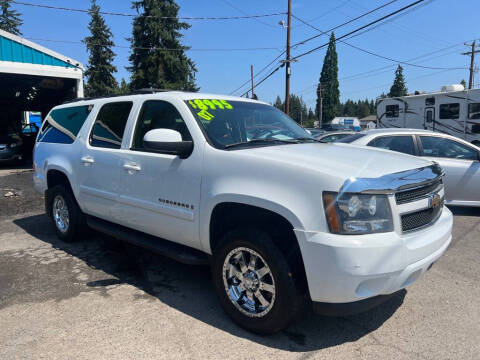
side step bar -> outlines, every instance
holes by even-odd
[[[160,255],[168,257],[185,264],[194,265],[205,265],[209,263],[207,254],[198,250],[150,235],[91,216],[87,216],[87,223],[90,228],[124,241],[151,251]]]

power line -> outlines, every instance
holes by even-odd
[[[399,0],[392,0],[382,5],[368,11],[358,16],[336,26],[320,34],[313,36],[302,41],[296,43],[292,45],[292,48],[302,45],[324,34],[335,30],[339,28],[347,25],[357,20],[373,13]],[[286,53],[286,49],[285,51],[263,68],[263,70],[275,62],[279,58]],[[235,93],[251,81],[249,79],[246,81],[235,90],[230,93],[231,94]],[[254,76],[256,77],[258,75],[258,74]],[[221,1],[227,1],[223,0]]]
[[[462,68],[458,67],[457,68],[445,67],[436,67],[426,66],[414,64],[399,60],[384,56],[373,52],[359,47],[340,39],[335,40],[338,41],[348,46],[360,51],[371,55],[377,57],[397,63],[409,66],[417,67],[426,69],[439,70],[462,70],[466,68]],[[310,24],[304,20],[292,14],[294,18],[308,26],[324,34],[325,32]]]
[[[230,20],[253,19],[277,16],[286,14],[282,12],[264,14],[237,16],[204,17],[181,17],[163,16],[147,15],[124,13],[114,12],[100,11],[99,13],[103,15],[117,16],[126,17],[142,17],[164,19],[196,20]],[[17,5],[49,9],[52,10],[58,10],[82,13],[88,14],[91,10],[85,9],[73,8],[54,6],[42,4],[37,4],[20,1],[12,0],[6,0]]]
[[[337,38],[338,41],[346,37],[356,33],[392,16],[393,16],[414,6],[426,0],[418,0],[412,3],[373,21]],[[324,43],[326,44],[321,45],[301,54],[294,57],[290,60],[292,61],[296,60],[301,57],[305,56],[314,52],[328,45],[328,43]],[[272,72],[262,79],[260,83],[262,83],[276,72],[279,68],[283,66],[283,63]],[[311,38],[310,39],[323,35],[323,33]],[[298,45],[310,40],[306,39],[308,40],[298,43]],[[395,2],[397,0],[394,0],[389,3]],[[246,92],[241,95],[242,96],[246,94]],[[389,5],[388,3],[383,6]],[[345,24],[349,22],[343,23]],[[258,82],[257,85],[258,88]]]
[[[414,2],[384,16],[360,27],[347,33],[336,39],[337,41],[349,36],[369,27],[386,19],[406,10],[426,0],[418,0]],[[295,60],[310,54],[328,45],[328,43],[321,45],[303,53],[294,57],[292,60]],[[323,35],[324,34],[320,34],[316,37]]]
[[[222,2],[239,12],[243,14],[244,14],[245,17],[250,18],[250,15],[248,14],[240,8],[237,7],[228,1],[226,0],[221,0]],[[259,19],[260,16],[255,16],[257,17],[253,17],[254,20],[264,25],[272,28],[276,28],[276,26],[274,26]],[[276,13],[276,15],[284,15],[287,13],[283,12],[279,12],[281,13]]]
[[[281,48],[269,47],[240,48],[172,48],[150,47],[134,47],[122,45],[113,45],[113,47],[120,48],[130,49],[147,50],[175,51],[244,51],[267,50],[272,50],[281,51]],[[47,39],[43,38],[23,37],[26,39],[33,41],[39,41],[59,43],[74,44],[82,45],[85,44],[81,41],[65,40]],[[94,43],[93,46],[98,46],[100,47],[107,46],[106,44]]]
[[[345,22],[327,30],[326,31],[306,39],[297,43],[291,46],[294,47],[304,44],[325,34],[325,33],[329,33],[339,28],[349,24],[364,17],[373,13],[399,0],[392,0],[378,7],[368,11],[360,15]],[[419,1],[423,1],[425,0],[421,0]]]

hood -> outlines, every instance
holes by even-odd
[[[346,179],[353,177],[358,178],[374,178],[393,173],[429,166],[432,162],[421,158],[392,151],[357,145],[336,143],[306,143],[302,144],[294,144],[260,147],[236,151],[248,153],[248,155],[267,160],[272,163],[279,162],[289,165],[293,168],[300,167],[339,178]]]

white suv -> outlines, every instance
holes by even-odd
[[[358,146],[319,143],[287,116],[268,104],[242,98],[196,93],[164,92],[108,98],[83,99],[54,108],[46,118],[37,139],[34,159],[36,188],[46,195],[46,208],[61,239],[71,242],[87,226],[187,263],[210,263],[220,303],[232,319],[247,329],[260,333],[271,333],[284,328],[307,298],[312,300],[315,310],[320,313],[343,314],[368,308],[415,281],[443,254],[451,240],[452,214],[443,204],[444,193],[441,167],[429,161],[397,153]]]

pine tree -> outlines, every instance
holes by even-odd
[[[408,90],[407,90],[403,73],[403,69],[401,65],[398,65],[398,66],[395,72],[395,78],[392,86],[389,93],[388,94],[389,97],[396,97],[405,96],[408,94]]]
[[[460,83],[460,84],[464,86],[464,89],[468,88],[467,87],[467,85],[465,79],[462,79]]]
[[[121,95],[125,95],[131,93],[129,85],[124,78],[122,78],[119,86],[117,89],[116,94]]]
[[[323,104],[322,111],[322,124],[331,121],[337,113],[340,103],[340,97],[338,77],[338,58],[336,50],[335,34],[332,32],[326,54],[324,60],[319,83],[317,89],[317,93],[321,85],[322,89]],[[317,112],[319,111],[320,99],[317,97]]]
[[[283,111],[284,109],[284,105],[280,97],[281,96],[277,96],[277,97],[274,104],[272,105],[278,109]]]
[[[4,30],[15,35],[22,35],[19,27],[23,25],[23,20],[21,19],[21,15],[18,11],[11,9],[11,4],[9,0],[0,0],[0,7],[1,11],[0,18],[0,29]]]
[[[132,6],[139,15],[133,19],[133,31],[131,41],[132,53],[129,58],[131,65],[127,69],[132,72],[131,83],[131,89],[150,88],[174,89],[192,91],[198,91],[195,81],[195,74],[197,70],[194,62],[186,56],[185,52],[190,47],[183,46],[180,41],[183,36],[180,31],[190,28],[189,24],[177,20],[179,7],[174,0],[140,0],[132,2]]]
[[[111,39],[113,35],[110,29],[106,24],[100,13],[100,7],[96,4],[96,0],[92,0],[89,12],[91,17],[88,28],[91,34],[91,36],[85,38],[83,41],[86,45],[87,51],[89,54],[89,63],[85,75],[88,80],[86,86],[86,95],[90,97],[103,96],[118,92],[118,84],[113,75],[117,71],[116,67],[112,64],[114,59],[115,55],[112,49],[114,43]]]

